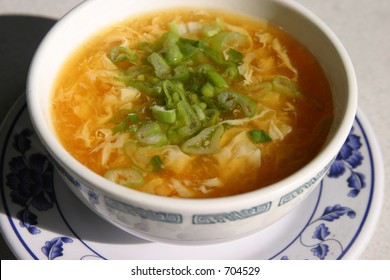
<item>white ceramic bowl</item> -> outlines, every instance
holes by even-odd
[[[353,67],[348,55],[339,40],[322,21],[305,8],[293,1],[261,0],[203,0],[191,1],[169,0],[147,0],[143,1],[127,0],[89,0],[74,9],[58,22],[46,36],[38,49],[32,63],[28,79],[27,100],[32,122],[36,131],[56,166],[74,193],[93,210],[106,220],[132,234],[150,240],[175,244],[210,244],[240,238],[265,228],[282,217],[305,198],[315,187],[327,171],[345,140],[352,126],[357,106],[357,84]],[[267,187],[248,193],[224,198],[208,199],[179,199],[160,197],[132,190],[115,184],[94,173],[78,162],[61,146],[54,133],[49,110],[49,102],[54,80],[64,62],[82,42],[104,27],[146,11],[162,9],[173,7],[196,7],[213,8],[242,13],[261,18],[281,27],[302,43],[317,57],[327,76],[332,89],[335,107],[335,120],[323,149],[311,162],[294,174],[283,180]]]

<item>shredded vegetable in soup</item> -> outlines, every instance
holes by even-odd
[[[317,154],[324,142],[333,119],[333,105],[330,87],[318,63],[311,53],[282,30],[262,21],[216,11],[202,10],[174,10],[145,15],[123,21],[101,32],[81,46],[68,61],[59,76],[52,98],[52,118],[59,138],[64,147],[78,160],[93,171],[118,184],[141,191],[162,196],[188,198],[219,197],[243,193],[264,187],[293,173],[307,163]]]

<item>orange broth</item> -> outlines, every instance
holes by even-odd
[[[331,90],[325,75],[316,59],[307,49],[281,29],[265,22],[237,15],[214,11],[173,10],[149,14],[128,19],[103,30],[80,46],[64,65],[56,82],[52,97],[52,119],[60,142],[73,157],[98,174],[104,176],[108,170],[119,168],[135,168],[143,178],[143,182],[126,186],[142,191],[163,196],[180,197],[221,197],[243,193],[264,187],[288,176],[309,162],[320,150],[325,140],[333,119],[333,104]],[[127,113],[145,103],[154,103],[153,98],[140,90],[127,85],[119,78],[128,67],[142,62],[127,62],[113,63],[108,56],[113,46],[122,45],[134,51],[142,58],[142,52],[137,48],[140,42],[152,43],[160,38],[169,28],[171,22],[175,22],[186,38],[199,39],[202,28],[221,24],[224,32],[236,32],[251,39],[237,47],[244,57],[239,65],[239,77],[229,84],[229,88],[247,96],[257,104],[258,112],[255,117],[241,125],[223,124],[225,134],[219,139],[220,149],[215,153],[203,155],[184,154],[180,149],[180,144],[170,143],[163,152],[163,147],[148,147],[136,144],[143,156],[150,157],[157,154],[162,161],[161,169],[152,171],[141,170],[133,157],[134,151],[128,154],[129,141],[133,143],[133,133],[112,133],[118,123],[114,121],[120,111]],[[263,91],[260,85],[272,83],[277,76],[287,77],[297,88],[296,95],[291,96],[275,91],[274,87],[269,91]],[[253,129],[263,130],[273,141],[256,143],[249,137],[248,132]],[[152,119],[151,110],[143,109],[140,119]],[[224,113],[225,120],[234,117],[235,111]],[[145,77],[136,77],[141,81]],[[239,119],[245,118],[240,114]]]

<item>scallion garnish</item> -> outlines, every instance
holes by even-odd
[[[111,60],[115,63],[127,60],[134,63],[121,71],[125,85],[138,89],[147,101],[143,103],[136,103],[134,110],[124,118],[120,116],[115,122],[114,133],[133,131],[132,139],[144,146],[159,146],[167,144],[178,144],[184,152],[194,154],[215,153],[219,148],[219,140],[225,129],[223,121],[240,118],[254,118],[258,113],[258,105],[249,97],[239,92],[240,87],[231,83],[240,79],[239,67],[243,62],[243,54],[238,50],[247,43],[247,35],[226,30],[220,19],[205,26],[199,32],[205,37],[194,39],[181,37],[182,30],[176,22],[168,25],[169,30],[153,43],[138,44],[138,53],[143,56],[138,59],[135,52],[121,46],[112,47],[110,54]],[[272,90],[289,95],[295,95],[299,93],[293,82],[286,77],[276,76],[272,82],[265,82],[252,86],[257,93],[264,94]],[[254,143],[261,143],[273,140],[263,130],[253,129],[247,133]]]
[[[116,46],[112,48],[110,52],[110,60],[115,63],[121,62],[126,60],[130,62],[135,62],[138,58],[138,57],[135,52],[123,46]]]
[[[141,145],[152,146],[160,146],[164,145],[168,143],[168,139],[166,135],[162,132],[160,127],[157,122],[148,121],[139,126],[139,127],[135,133],[135,136],[138,141]]]
[[[144,183],[144,179],[142,175],[138,170],[131,168],[115,168],[107,171],[104,176],[107,179],[113,182],[129,187],[133,187],[142,185]]]
[[[248,132],[249,136],[250,136],[254,143],[258,144],[261,143],[268,142],[272,141],[272,138],[263,130],[257,129],[253,129]]]
[[[113,133],[126,132],[132,132],[135,130],[134,127],[139,121],[139,118],[137,114],[135,113],[127,113],[123,121],[122,121],[113,128]],[[118,119],[122,118],[121,117],[121,116],[118,112],[118,115],[113,118],[113,122],[116,123],[118,123]],[[123,114],[124,113],[120,111],[120,113],[122,113]]]
[[[148,59],[150,63],[153,67],[155,71],[156,76],[161,79],[165,79],[169,78],[171,73],[171,69],[170,67],[163,57],[159,54],[154,52],[148,58]]]
[[[163,123],[172,124],[176,122],[176,111],[175,109],[171,109],[169,110],[163,107],[164,106],[155,105],[151,107],[152,113],[155,119]]]
[[[161,156],[156,155],[151,158],[151,164],[153,168],[153,171],[158,171],[162,170],[164,166],[163,167],[163,162],[160,157]]]

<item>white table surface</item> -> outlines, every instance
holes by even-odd
[[[385,184],[390,181],[390,176],[387,171],[390,167],[390,52],[390,0],[384,0],[298,0],[294,0],[306,6],[323,20],[338,36],[349,53],[355,68],[359,89],[359,106],[371,124],[382,151],[385,173]],[[16,14],[42,16],[56,19],[62,16],[73,7],[83,1],[79,0],[0,0],[0,16]],[[390,191],[385,189],[384,202],[380,218],[373,236],[360,258],[365,259],[390,259]],[[17,97],[8,98],[5,103],[1,95],[0,110],[0,123],[3,119],[5,114]],[[3,240],[0,240],[0,259],[9,259],[13,257]]]

